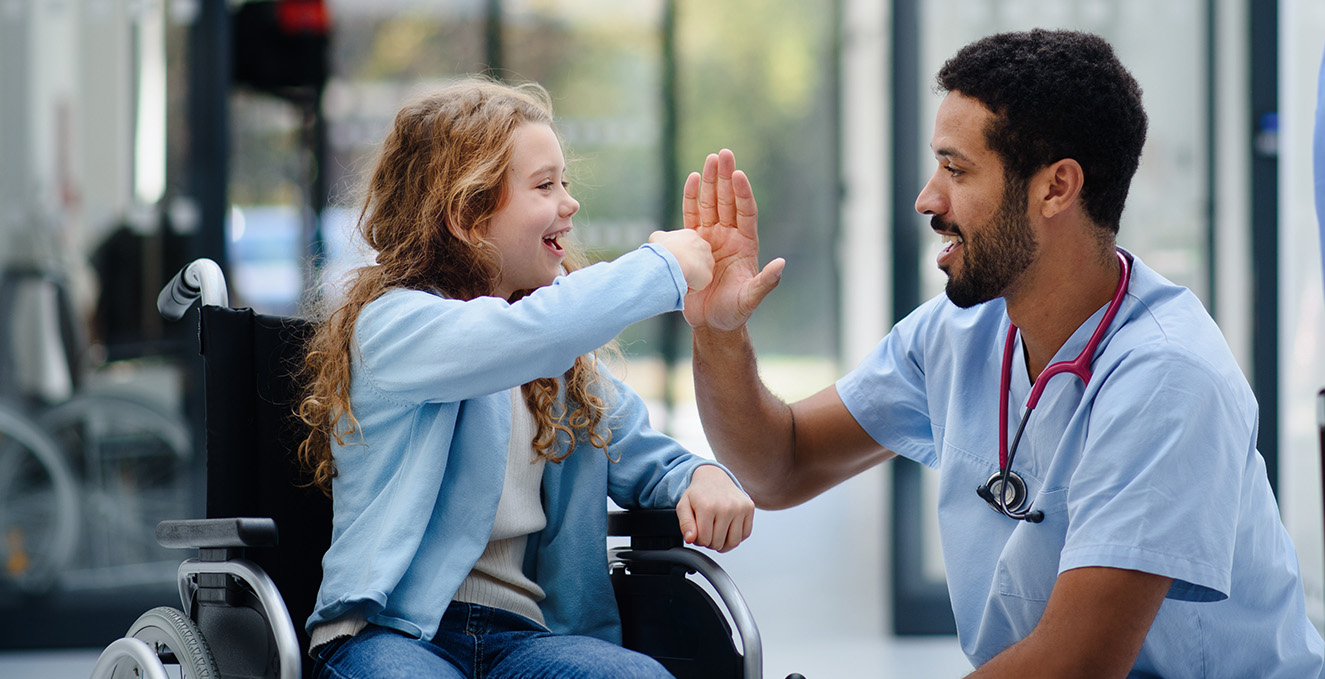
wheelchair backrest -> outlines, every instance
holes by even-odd
[[[302,319],[257,314],[250,309],[203,306],[200,312],[200,345],[204,359],[207,468],[206,517],[270,517],[276,521],[280,541],[276,548],[250,550],[247,556],[269,574],[281,592],[300,637],[301,648],[307,649],[308,640],[302,626],[312,611],[321,578],[321,558],[330,545],[332,509],[330,499],[307,483],[309,478],[301,472],[295,453],[307,430],[295,415],[298,391],[294,376],[302,364],[304,344],[312,329],[311,323]]]

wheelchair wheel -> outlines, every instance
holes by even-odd
[[[140,640],[148,644],[168,668],[168,674],[186,679],[218,679],[219,673],[209,648],[194,622],[177,609],[169,607],[158,607],[147,611],[138,618],[129,629],[126,636]],[[112,679],[134,679],[139,676],[138,667],[124,667],[123,661],[112,673]],[[171,673],[177,666],[178,674]]]
[[[68,564],[75,549],[78,530],[79,504],[75,480],[58,445],[27,417],[7,406],[0,406],[0,580],[27,594],[41,594],[48,590]]]
[[[166,571],[171,573],[178,560],[176,555],[155,543],[154,530],[160,520],[192,515],[192,438],[187,428],[173,414],[131,396],[87,391],[47,411],[38,418],[39,424],[61,447],[85,483],[85,525],[91,528],[76,560],[79,566],[97,568],[155,563],[170,564]]]

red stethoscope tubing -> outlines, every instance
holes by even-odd
[[[1033,384],[1018,430],[1018,439],[1031,411],[1036,405],[1049,379],[1056,375],[1066,372],[1075,375],[1086,385],[1092,375],[1091,366],[1097,349],[1118,311],[1127,292],[1130,278],[1130,262],[1120,250],[1117,254],[1121,267],[1120,280],[1103,318],[1084,348],[1075,359],[1052,364],[1043,370]],[[1010,324],[1005,341],[1002,367],[999,417],[999,461],[1001,470],[1007,470],[1010,465],[1010,455],[1007,443],[1007,428],[1012,360],[1017,330],[1015,324]]]

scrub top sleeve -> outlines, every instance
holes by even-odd
[[[1198,601],[1220,600],[1229,595],[1239,513],[1245,511],[1247,467],[1260,461],[1254,447],[1254,405],[1240,397],[1245,392],[1194,355],[1172,350],[1140,351],[1104,374],[1089,417],[1089,431],[1080,462],[1072,477],[1068,498],[1069,526],[1059,568],[1060,572],[1076,567],[1100,566],[1138,570],[1176,579],[1170,597]]]
[[[875,442],[891,451],[929,467],[938,468],[938,456],[934,451],[934,431],[930,426],[929,409],[925,393],[925,374],[916,356],[899,345],[903,343],[890,333],[855,369],[836,382],[837,394],[852,416]]]
[[[932,301],[898,324],[855,369],[836,382],[837,393],[853,417],[877,443],[903,456],[933,468],[938,466],[926,387],[926,354],[921,331],[929,324],[922,321],[935,305]]]

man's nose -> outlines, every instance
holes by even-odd
[[[934,185],[934,178],[933,175],[917,196],[914,207],[917,212],[924,215],[943,214],[946,210],[946,203]]]

